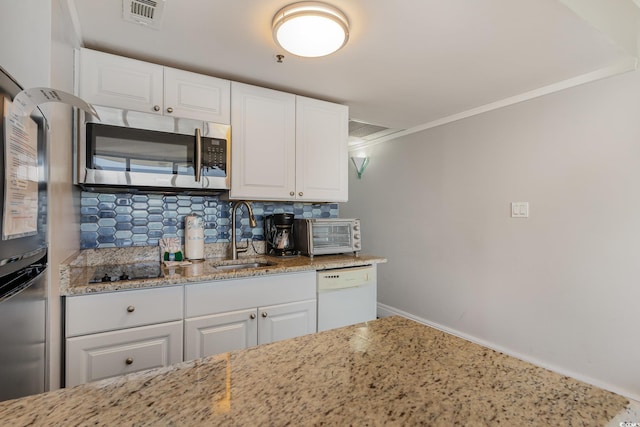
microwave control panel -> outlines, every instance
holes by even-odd
[[[202,166],[205,171],[211,172],[220,171],[225,172],[227,169],[227,141],[223,139],[207,138],[202,138]],[[211,175],[211,173],[207,173],[207,175]]]

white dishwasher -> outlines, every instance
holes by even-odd
[[[318,331],[322,331],[376,319],[377,297],[376,265],[317,271],[317,294]]]

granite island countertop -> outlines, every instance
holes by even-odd
[[[0,424],[14,426],[75,425],[126,426],[270,425],[367,425],[371,426],[408,425],[450,426],[454,425],[571,426],[604,426],[638,421],[628,409],[629,399],[558,374],[401,317],[394,316],[366,323],[319,333],[93,383],[0,403]]]
[[[193,283],[206,281],[320,270],[361,266],[382,263],[388,261],[381,256],[344,254],[336,255],[323,255],[312,258],[305,256],[297,256],[288,258],[260,255],[246,256],[237,261],[232,261],[221,256],[212,256],[203,261],[184,266],[168,267],[158,261],[156,252],[142,252],[133,248],[116,248],[118,249],[86,251],[74,256],[61,265],[60,274],[60,295],[66,296],[131,289],[135,289]],[[161,269],[162,277],[122,281],[89,283],[90,279],[95,276],[97,270],[106,266],[121,266],[143,264],[152,269]],[[263,267],[233,270],[216,269],[217,265],[229,264],[235,262],[264,262],[270,264]]]

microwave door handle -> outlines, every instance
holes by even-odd
[[[201,132],[200,128],[195,128],[195,136],[196,140],[194,169],[195,171],[195,181],[200,183],[201,177],[202,161],[201,156],[202,158],[202,147]]]

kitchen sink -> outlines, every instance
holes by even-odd
[[[270,266],[275,264],[267,262],[251,262],[247,263],[242,263],[228,264],[216,265],[215,268],[221,270],[232,270],[247,269],[265,267]]]

